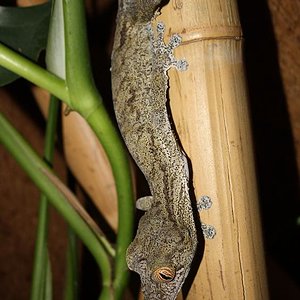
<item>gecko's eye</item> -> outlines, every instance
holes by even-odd
[[[163,282],[167,283],[172,281],[175,277],[176,273],[175,268],[171,267],[160,267],[153,272],[152,276],[153,280],[160,283]]]

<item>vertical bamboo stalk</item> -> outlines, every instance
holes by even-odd
[[[208,299],[229,299],[233,300],[248,299],[268,299],[260,220],[251,136],[247,94],[242,56],[242,46],[241,31],[236,1],[232,0],[171,0],[163,10],[159,18],[165,22],[168,34],[179,33],[184,41],[175,54],[177,58],[185,58],[189,64],[188,71],[180,73],[175,70],[170,70],[170,97],[172,114],[180,140],[192,163],[194,188],[197,199],[206,194],[212,198],[213,205],[210,210],[201,212],[201,220],[205,223],[213,225],[218,232],[214,239],[206,241],[203,259],[187,299],[191,300]]]

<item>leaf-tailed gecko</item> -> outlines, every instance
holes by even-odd
[[[167,45],[163,43],[164,24],[158,23],[156,32],[153,32],[151,22],[162,0],[119,0],[119,7],[112,59],[112,89],[115,113],[121,133],[132,156],[145,176],[150,188],[151,196],[144,197],[138,200],[137,207],[146,211],[139,223],[136,237],[129,247],[126,256],[128,267],[139,274],[141,278],[142,290],[146,300],[153,299],[175,299],[190,269],[197,245],[197,236],[189,192],[189,174],[186,157],[176,140],[170,124],[167,107],[168,69],[173,66],[180,70],[186,70],[187,64],[184,60],[176,60],[173,55],[173,49],[180,44],[181,38],[177,35],[173,35]]]

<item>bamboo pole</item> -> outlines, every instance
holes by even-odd
[[[205,223],[213,225],[218,233],[213,240],[206,241],[203,259],[187,298],[191,300],[208,299],[228,299],[232,300],[249,299],[268,299],[261,229],[254,164],[246,84],[242,56],[242,36],[236,2],[232,0],[171,0],[163,10],[159,19],[164,21],[169,34],[178,33],[183,37],[183,43],[175,52],[176,58],[185,58],[189,64],[188,71],[179,73],[175,70],[170,70],[170,103],[174,122],[182,144],[192,163],[193,183],[197,200],[203,195],[210,196],[214,205],[210,210],[201,212],[201,220]]]

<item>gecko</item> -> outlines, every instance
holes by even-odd
[[[128,268],[140,274],[141,286],[145,300],[158,299],[172,300],[176,298],[190,270],[192,261],[198,244],[197,234],[189,191],[189,172],[186,155],[181,148],[174,134],[169,118],[167,102],[168,77],[167,72],[169,68],[174,67],[180,70],[187,70],[187,61],[174,59],[173,50],[181,43],[181,37],[176,34],[172,35],[168,44],[164,43],[163,39],[165,27],[163,23],[158,23],[155,31],[151,24],[161,5],[162,0],[119,0],[119,7],[117,17],[111,67],[113,104],[117,121],[120,131],[128,149],[136,163],[143,173],[148,183],[151,195],[140,198],[137,202],[137,207],[145,211],[139,222],[136,236],[126,251],[126,257]]]

